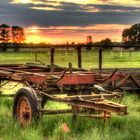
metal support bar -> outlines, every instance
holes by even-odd
[[[77,107],[90,108],[91,108],[103,111],[112,112],[120,115],[125,114],[127,114],[127,106],[126,106],[112,102],[106,100],[96,101],[91,101],[85,100],[86,95],[83,99],[81,96],[79,96],[75,98],[74,96],[61,98],[56,96],[52,96],[47,94],[43,92],[39,92],[45,96],[46,95],[48,99],[59,102],[63,102],[69,105]],[[92,97],[91,95],[90,97]]]
[[[98,119],[102,119],[106,116],[100,114],[99,115],[93,114],[95,115],[89,115],[77,114],[77,116],[84,117],[86,117]],[[107,113],[106,118],[110,118],[111,116],[108,114]]]

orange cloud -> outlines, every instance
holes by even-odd
[[[99,25],[81,27],[79,26],[57,26],[52,26],[47,28],[35,27],[30,27],[26,29],[27,38],[27,42],[39,43],[41,42],[52,43],[56,44],[57,43],[63,43],[68,41],[71,42],[77,42],[75,43],[81,42],[85,42],[88,35],[92,35],[93,37],[94,42],[97,41],[99,41],[106,38],[111,38],[113,42],[114,41],[121,41],[121,36],[122,32],[124,29],[129,27],[130,25],[111,24],[110,24],[97,24]]]
[[[129,5],[130,6],[136,6],[140,5],[140,1],[138,0],[124,0],[126,1],[119,0],[115,1],[117,0],[50,0],[48,1],[53,1],[51,2],[56,1],[57,3],[62,2],[71,2],[81,4],[115,4],[127,6]],[[41,1],[43,0],[12,0],[12,3],[28,3],[39,4],[43,4],[47,3],[47,0]]]

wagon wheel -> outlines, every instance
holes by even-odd
[[[114,88],[112,92],[116,92],[121,93],[119,95],[115,96],[114,95],[114,99],[118,101],[120,104],[122,100],[124,95],[123,91],[119,88],[116,88],[115,90]]]
[[[30,124],[34,121],[37,121],[39,118],[39,110],[38,112],[39,103],[35,95],[31,89],[26,87],[27,88],[22,88],[18,91],[17,92],[14,100],[13,111],[13,116],[16,121],[18,121],[18,123],[24,126]]]

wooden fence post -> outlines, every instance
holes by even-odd
[[[50,54],[51,52],[50,64],[50,65],[54,64],[54,53],[55,49],[53,48],[51,48]]]
[[[101,73],[102,69],[102,55],[103,49],[101,48],[99,48],[99,70]]]
[[[82,68],[82,62],[81,53],[82,47],[80,46],[78,46],[77,50],[78,62],[78,68]]]

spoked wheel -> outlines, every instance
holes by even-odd
[[[26,87],[27,88],[21,88],[17,93],[14,100],[13,111],[13,116],[16,121],[18,121],[18,123],[24,126],[27,125],[31,124],[33,121],[37,121],[39,118],[39,113],[38,109],[39,107],[39,103],[36,97],[32,91],[31,89]]]
[[[113,92],[115,92],[120,93],[118,95],[113,98],[118,101],[120,104],[122,100],[124,95],[123,91],[119,88],[116,89],[114,89]]]

